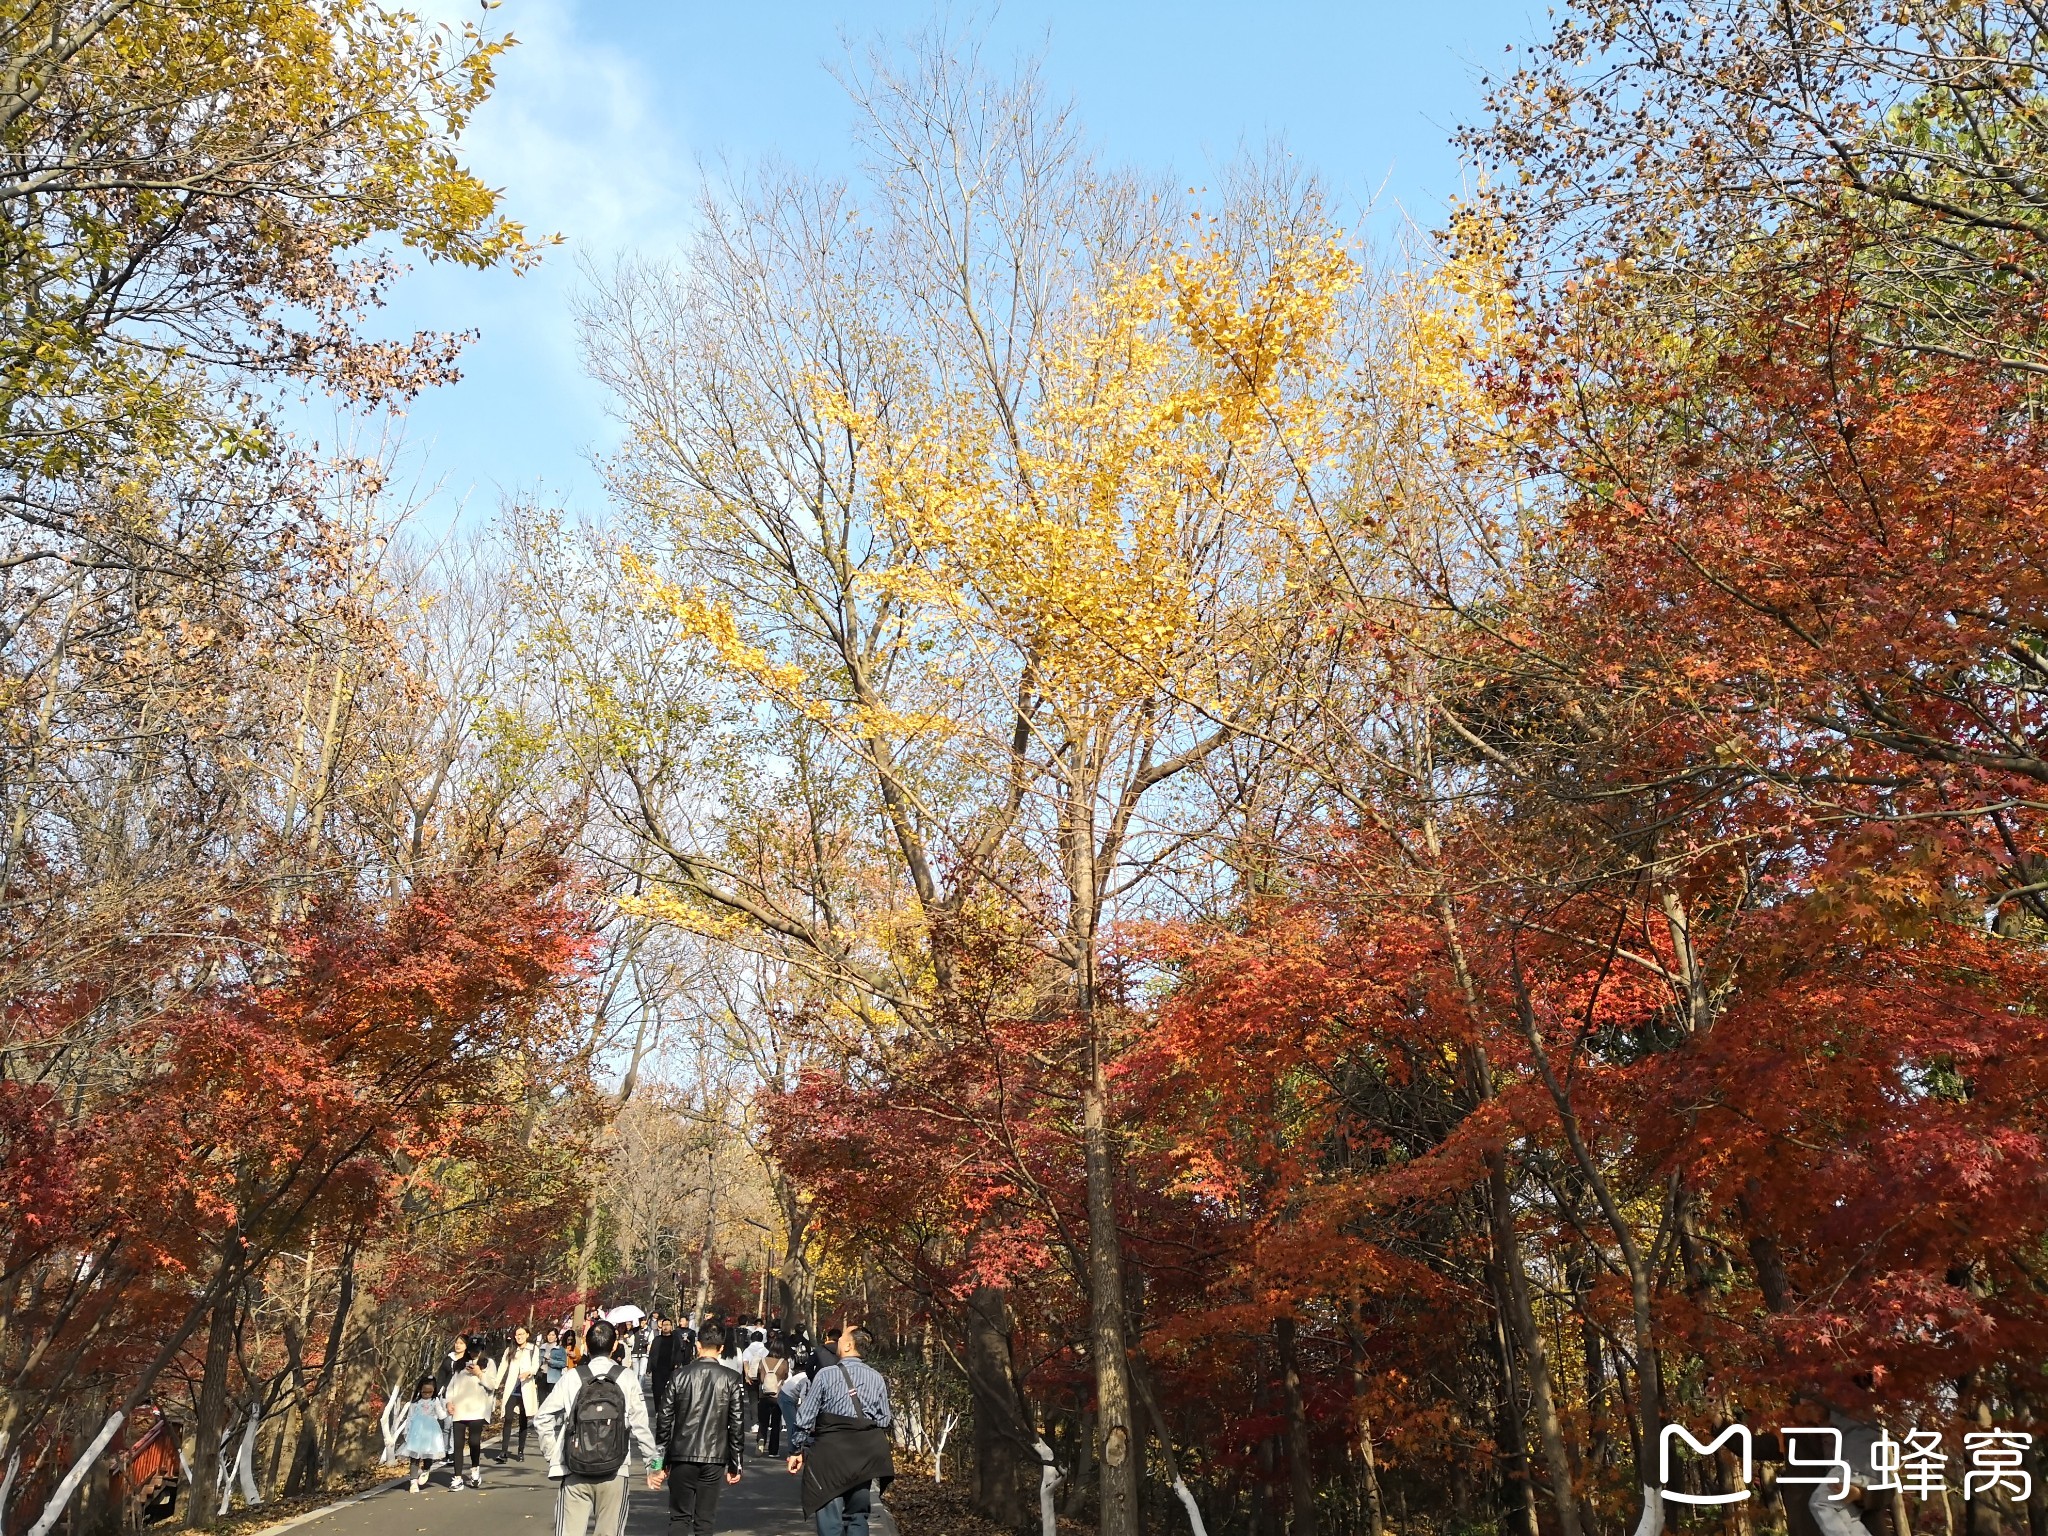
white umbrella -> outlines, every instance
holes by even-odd
[[[614,1324],[637,1325],[646,1315],[642,1309],[632,1304],[624,1304],[613,1308],[604,1314],[606,1320]]]

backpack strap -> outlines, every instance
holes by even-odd
[[[860,1399],[852,1378],[842,1361],[835,1360],[834,1365],[845,1383],[848,1393],[857,1413],[866,1417],[866,1410]]]

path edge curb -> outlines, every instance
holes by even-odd
[[[273,1524],[249,1529],[242,1536],[276,1536],[388,1492],[407,1482],[408,1478],[400,1476],[346,1498]]]

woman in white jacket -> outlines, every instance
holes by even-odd
[[[538,1411],[540,1402],[539,1381],[542,1366],[541,1347],[532,1341],[528,1330],[522,1327],[514,1330],[513,1346],[502,1364],[501,1405],[503,1416],[497,1460],[502,1465],[507,1459],[513,1416],[517,1414],[519,1422],[517,1458],[524,1462],[530,1418]]]
[[[482,1358],[479,1350],[471,1347],[453,1372],[444,1396],[449,1414],[453,1464],[452,1489],[464,1488],[464,1448],[467,1444],[472,1464],[468,1487],[480,1486],[482,1436],[496,1397],[501,1364]]]

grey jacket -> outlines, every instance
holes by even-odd
[[[548,1461],[548,1476],[559,1479],[565,1476],[562,1448],[563,1434],[571,1408],[582,1384],[579,1371],[567,1371],[533,1417]],[[631,1449],[639,1455],[645,1465],[653,1466],[657,1453],[644,1398],[632,1371],[605,1356],[596,1356],[586,1361],[594,1377],[607,1377],[617,1370],[626,1404]]]

